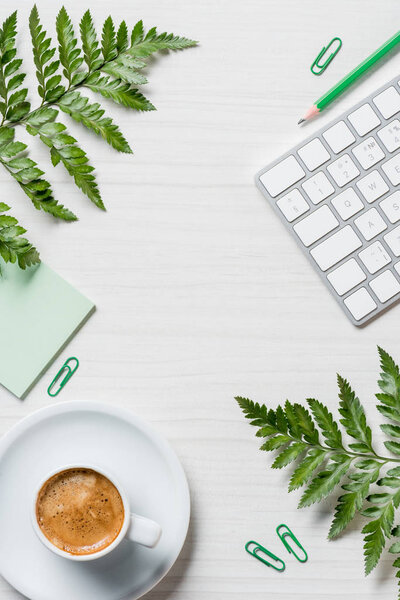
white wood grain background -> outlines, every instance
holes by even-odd
[[[1,198],[15,207],[14,213],[29,227],[29,236],[41,250],[42,259],[97,303],[98,310],[62,356],[78,355],[81,368],[65,389],[59,400],[93,399],[127,407],[150,422],[171,441],[188,474],[193,502],[193,516],[187,543],[171,574],[146,598],[150,600],[264,600],[267,596],[279,600],[318,600],[393,599],[396,592],[390,558],[385,558],[373,575],[364,580],[360,521],[356,521],[345,536],[333,543],[326,540],[333,504],[296,511],[299,494],[286,492],[288,474],[269,470],[270,457],[258,451],[258,443],[232,398],[242,394],[274,406],[287,397],[296,402],[313,395],[336,409],[336,371],[351,379],[367,409],[368,416],[376,432],[380,419],[374,407],[378,362],[375,348],[378,343],[400,359],[399,306],[361,331],[351,326],[253,185],[253,175],[263,165],[399,72],[399,55],[390,58],[317,121],[301,131],[295,125],[305,107],[398,29],[399,7],[397,0],[302,0],[134,0],[65,1],[76,25],[84,9],[90,5],[98,25],[110,13],[132,25],[137,20],[201,40],[199,48],[153,60],[147,93],[159,112],[139,115],[110,105],[110,110],[134,147],[135,156],[121,156],[78,127],[72,127],[94,161],[108,213],[103,215],[79,193],[60,166],[53,170],[43,149],[35,144],[35,155],[50,173],[58,198],[80,214],[79,224],[59,224],[34,210],[5,172],[0,172]],[[0,389],[0,430],[1,434],[27,414],[51,402],[45,389],[61,363],[60,358],[23,403]],[[301,565],[286,555],[273,531],[279,522],[289,523],[310,554],[309,563]],[[255,537],[288,561],[283,575],[268,569],[244,553],[244,543]],[[19,7],[19,44],[29,70],[33,74],[27,22],[31,1],[1,3],[0,18]],[[308,68],[321,47],[335,35],[343,37],[343,48],[322,78],[311,75]],[[59,3],[49,0],[37,2],[43,20],[51,32]],[[22,597],[0,580],[0,600],[15,600]]]

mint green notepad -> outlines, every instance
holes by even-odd
[[[95,310],[94,304],[43,263],[35,267],[30,267],[23,271],[14,265],[1,263],[2,276],[0,278],[0,383],[21,399],[28,393],[57,355],[66,345],[77,331]]]

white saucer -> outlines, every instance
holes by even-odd
[[[145,423],[126,410],[92,402],[72,402],[57,404],[38,411],[21,421],[0,440],[0,574],[17,590],[32,600],[119,600],[129,595],[129,600],[136,600],[156,585],[165,575],[177,559],[187,534],[190,512],[190,501],[187,480],[178,459],[169,445]],[[102,466],[115,474],[127,491],[132,511],[155,520],[161,524],[164,533],[156,549],[148,549],[125,540],[108,556],[89,562],[74,562],[55,555],[38,540],[30,521],[30,510],[33,491],[39,480],[55,468],[79,462]]]

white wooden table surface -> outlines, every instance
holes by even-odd
[[[16,207],[14,212],[29,228],[29,237],[37,244],[44,260],[97,304],[98,310],[24,402],[1,389],[0,434],[29,413],[52,402],[45,390],[65,356],[78,355],[82,367],[61,394],[60,400],[92,399],[127,407],[145,419],[169,439],[183,463],[191,486],[193,513],[188,540],[175,567],[147,600],[290,600],[352,600],[356,594],[366,600],[391,600],[396,593],[391,561],[388,557],[368,579],[364,579],[360,520],[353,523],[348,534],[335,542],[326,542],[332,507],[330,502],[297,511],[298,494],[285,491],[289,473],[270,471],[271,457],[258,451],[258,444],[232,397],[242,394],[273,406],[287,397],[296,402],[313,395],[337,409],[335,372],[348,376],[360,395],[376,432],[380,420],[374,405],[378,367],[376,344],[380,344],[400,360],[399,306],[361,331],[350,324],[254,186],[254,172],[399,72],[399,56],[394,56],[303,131],[295,125],[305,108],[398,29],[399,7],[397,0],[245,0],[125,0],[82,2],[67,0],[65,4],[76,24],[89,4],[99,26],[111,10],[117,22],[124,17],[131,26],[142,17],[146,24],[201,40],[199,48],[156,59],[150,69],[146,93],[159,111],[141,115],[111,105],[110,109],[134,149],[134,157],[120,155],[78,127],[72,127],[94,162],[108,212],[104,215],[80,194],[60,166],[53,170],[44,150],[35,145],[35,155],[49,172],[59,199],[80,214],[79,224],[59,224],[33,209],[5,172],[0,172],[1,198]],[[273,531],[279,522],[289,523],[310,554],[305,566],[286,556]],[[268,569],[244,553],[244,543],[255,537],[288,561],[283,575]],[[343,39],[343,48],[322,78],[310,75],[309,65],[322,46],[337,34]],[[1,19],[18,6],[21,51],[33,73],[27,22],[31,1],[1,4]],[[50,0],[39,0],[38,5],[45,26],[54,33],[53,23],[60,3]],[[0,580],[0,600],[13,600],[22,597]]]

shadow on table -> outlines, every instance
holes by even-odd
[[[188,567],[192,559],[194,534],[193,505],[192,503],[192,518],[190,522],[187,538],[180,554],[177,560],[169,572],[157,586],[144,597],[147,600],[171,600],[175,598],[179,587],[185,576]]]

